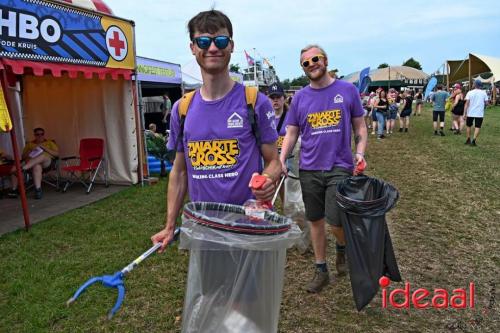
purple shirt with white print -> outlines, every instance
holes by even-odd
[[[185,119],[183,141],[181,145],[177,143],[180,123],[178,111],[179,102],[174,103],[171,119],[170,137],[167,147],[184,153],[187,168],[189,197],[193,201],[204,201],[237,204],[242,205],[246,200],[254,198],[248,185],[253,172],[261,173],[263,168],[261,153],[251,128],[245,95],[245,87],[237,82],[233,88],[225,97],[215,101],[204,101],[198,90],[193,97]],[[268,99],[264,94],[258,93],[255,110],[262,143],[274,143],[277,139],[274,118],[274,112]]]

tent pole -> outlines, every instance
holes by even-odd
[[[139,180],[142,186],[144,186],[144,147],[143,134],[143,130],[140,111],[139,110],[137,94],[137,75],[134,75],[135,77],[134,83],[131,82],[132,86],[133,94],[134,112],[136,120],[136,136],[137,140],[138,160],[138,172]]]
[[[469,78],[468,79],[469,83],[469,87],[468,87],[470,91],[472,88],[472,73],[471,68],[472,66],[470,52],[469,54],[469,59],[468,74]]]
[[[144,176],[145,172],[144,168],[145,166],[144,161],[145,159],[144,155],[145,150],[143,138],[144,137],[143,132],[141,113],[138,109],[139,109],[139,104],[137,96],[138,91],[137,68],[137,61],[134,56],[134,74],[135,79],[133,83],[132,83],[134,110],[136,121],[136,134],[138,157],[138,175],[141,186],[144,186]],[[133,41],[133,45],[134,55],[137,56],[136,39],[135,29],[135,25],[133,22],[132,27]]]
[[[448,62],[446,61],[444,65],[445,67],[446,74],[447,86],[447,90],[449,90],[450,86],[449,77],[449,73]]]
[[[16,176],[18,180],[18,189],[21,197],[21,201],[26,231],[29,231],[30,227],[31,227],[26,195],[24,183],[24,177],[22,171],[19,152],[17,142],[14,122],[11,131],[10,129],[10,134],[14,157],[15,163],[16,172]],[[9,98],[7,92],[8,86],[6,76],[6,70],[3,70],[0,76],[1,86],[3,90],[5,102],[7,107],[10,118],[14,119],[12,115]]]

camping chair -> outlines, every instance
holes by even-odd
[[[54,157],[50,165],[42,170],[42,184],[44,183],[53,187],[58,191],[60,190],[60,157]],[[31,171],[25,171],[24,174],[26,184],[26,190],[31,189],[34,185],[32,180],[32,176]]]
[[[62,170],[70,173],[70,178],[68,178],[62,192],[66,192],[69,186],[78,181],[86,188],[86,193],[89,194],[95,181],[96,177],[102,167],[104,176],[105,186],[108,187],[107,171],[106,162],[104,155],[104,140],[99,138],[88,138],[80,140],[79,156],[66,157],[61,159],[66,162],[66,165],[62,167]],[[73,165],[67,163],[71,160],[79,161],[79,164]],[[78,172],[80,176],[76,176]]]

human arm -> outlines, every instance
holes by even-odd
[[[467,115],[469,107],[469,99],[466,99],[465,105],[464,108],[464,113],[463,118],[466,119],[467,117]]]
[[[38,145],[42,150],[50,155],[55,158],[59,156],[59,149],[55,142],[51,141],[46,141]]]
[[[283,142],[280,157],[280,163],[283,174],[287,174],[286,160],[292,151],[296,143],[299,136],[299,126],[288,125],[285,136]]]
[[[167,211],[165,219],[165,228],[151,237],[153,244],[161,242],[162,244],[158,253],[162,253],[167,245],[173,238],[176,220],[182,206],[187,190],[187,170],[183,152],[177,152],[171,172],[170,172],[168,185],[166,203],[167,201]]]
[[[271,143],[269,144],[261,144],[261,150],[262,156],[264,160],[264,169],[262,175],[266,176],[267,180],[261,188],[257,189],[252,188],[252,191],[257,200],[267,201],[271,200],[275,192],[276,188],[276,184],[279,180],[281,173],[281,166],[279,162],[278,151],[275,143]],[[252,177],[259,174],[258,173],[254,173]]]
[[[352,126],[354,134],[355,150],[355,160],[356,166],[360,164],[364,160],[365,160],[364,156],[367,145],[367,140],[368,134],[366,126],[363,117],[353,117],[351,121]]]

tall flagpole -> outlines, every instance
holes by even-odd
[[[256,87],[258,88],[258,84],[256,68],[256,48],[253,48],[254,54],[254,60],[253,58],[254,66],[254,82]]]

